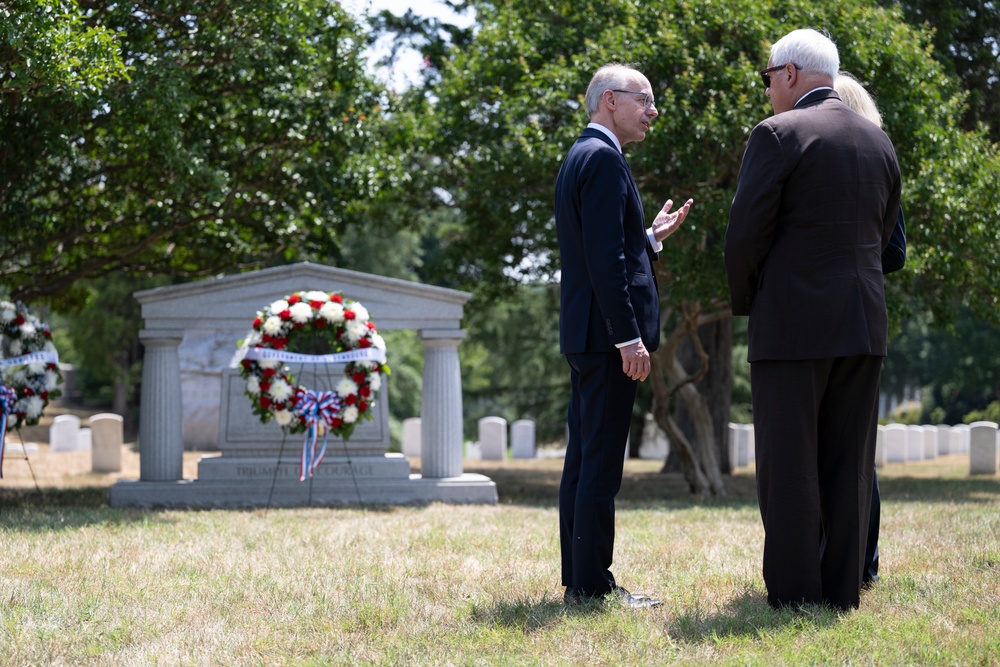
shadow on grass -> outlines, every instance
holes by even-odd
[[[537,632],[560,623],[568,616],[595,616],[614,609],[602,603],[567,605],[560,599],[545,595],[539,600],[524,599],[516,600],[500,600],[487,605],[474,604],[470,613],[471,619],[477,624],[517,629],[525,633]]]
[[[840,614],[833,609],[818,605],[807,605],[796,611],[788,610],[777,611],[770,607],[763,591],[748,587],[743,593],[732,599],[722,610],[707,614],[699,610],[695,610],[677,614],[668,625],[668,632],[673,640],[695,643],[729,637],[762,638],[787,626],[810,627],[828,627],[838,622]]]

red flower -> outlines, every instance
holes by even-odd
[[[314,300],[310,302],[310,304],[313,309],[318,310],[323,306],[324,302],[318,300]]]
[[[288,343],[288,339],[279,339],[275,338],[277,339],[272,339],[272,347],[277,350],[283,349]]]
[[[366,398],[370,395],[371,391],[369,386],[363,386],[359,388],[359,393],[362,397]]]
[[[290,309],[286,309],[281,311],[278,315],[281,320],[286,321],[290,320],[291,318]]]
[[[343,422],[341,418],[333,418],[330,423],[331,427],[335,429],[338,428],[342,426]]]
[[[360,413],[361,411],[362,413],[366,411],[368,406],[366,402],[363,400],[358,403],[358,407]]]
[[[331,301],[341,304],[343,303],[343,298],[338,294],[332,294],[330,298]]]
[[[367,328],[373,331],[377,328],[376,327],[375,324],[371,321],[369,321],[366,326],[367,326]]]
[[[18,314],[16,316],[14,321],[17,326],[21,326],[25,323],[25,319],[22,315]]]
[[[276,373],[276,368],[265,368],[262,372],[263,376],[268,379],[273,378]]]
[[[360,385],[364,382],[366,378],[366,374],[361,371],[357,371],[352,376],[352,380],[356,383]]]
[[[29,397],[34,395],[34,392],[32,388],[26,386],[22,390],[22,394],[25,396]]]
[[[367,348],[371,346],[371,342],[366,338],[360,338],[358,344],[360,348]]]
[[[259,381],[259,386],[261,390],[261,391],[265,392],[269,390],[271,385],[270,381],[265,380],[260,382]]]
[[[294,305],[298,303],[302,300],[300,296],[296,294],[291,296],[290,296],[287,301],[289,305]]]
[[[356,314],[353,311],[344,309],[344,316],[345,320],[353,320],[356,318]]]
[[[259,403],[262,408],[267,409],[271,406],[271,399],[266,396],[260,396]]]
[[[51,339],[52,337],[50,330],[48,328],[44,328],[46,329],[43,329],[43,334],[47,339]]]
[[[353,394],[351,394],[345,399],[345,403],[348,405],[355,405],[357,402],[357,396]]]
[[[262,343],[266,344],[270,344],[273,339],[272,336],[271,336],[267,334],[263,334],[261,341]]]
[[[43,391],[40,393],[40,397],[44,400],[48,400],[48,396],[49,396],[47,391]]]
[[[323,328],[325,327],[327,323],[325,319],[321,318],[317,318],[314,322],[314,326],[319,329]]]
[[[262,318],[258,317],[253,321],[253,325],[252,325],[254,329],[259,329],[262,325]]]

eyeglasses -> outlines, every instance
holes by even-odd
[[[770,73],[783,69],[789,64],[790,64],[797,69],[801,69],[801,67],[794,63],[786,63],[781,65],[768,68],[759,72],[766,89],[769,88],[771,84],[771,77]]]
[[[644,108],[649,109],[655,106],[653,98],[650,94],[639,91],[633,91],[618,89],[610,89],[614,92],[638,95],[643,96],[642,104]]]

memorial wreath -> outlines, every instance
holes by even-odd
[[[264,424],[273,420],[289,433],[305,433],[300,480],[311,475],[322,459],[327,437],[330,433],[348,440],[361,419],[372,420],[371,412],[381,391],[382,373],[388,374],[384,342],[365,307],[361,303],[344,298],[342,294],[319,291],[300,291],[271,303],[258,312],[249,335],[241,344],[239,367],[253,411]],[[344,363],[344,376],[331,391],[321,391],[298,385],[287,362],[312,363]],[[303,354],[301,340],[324,350],[322,354]],[[315,451],[320,434],[324,437],[320,451]]]
[[[0,301],[0,478],[2,478],[2,463],[4,439],[7,431],[38,424],[50,400],[58,397],[60,393],[57,388],[61,380],[58,365],[58,358],[49,327],[30,314],[27,308],[19,302]]]

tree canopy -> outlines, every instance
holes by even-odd
[[[324,0],[264,0],[252,3],[230,3],[220,0],[141,2],[39,0],[0,5],[6,16],[0,36],[0,81],[3,85],[0,164],[0,278],[18,299],[61,298],[67,304],[78,281],[117,271],[188,278],[336,251],[338,234],[351,225],[387,223],[393,212],[379,208],[382,193],[405,184],[409,177],[401,159],[409,126],[381,85],[365,72],[365,31],[337,3]]]

